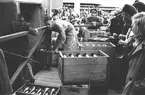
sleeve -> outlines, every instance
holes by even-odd
[[[34,35],[32,36],[37,36],[38,34],[38,30],[35,30],[30,23],[27,23],[29,34]]]
[[[59,33],[59,35],[58,36],[55,44],[53,50],[58,49],[59,47],[63,47],[62,46],[65,42],[66,38],[65,31],[62,27],[58,26],[57,26]]]

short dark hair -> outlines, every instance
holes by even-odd
[[[22,14],[18,14],[18,18],[22,18],[23,17]]]
[[[44,19],[44,21],[52,20],[53,19],[49,16],[46,16]]]

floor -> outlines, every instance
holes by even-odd
[[[44,70],[35,75],[35,80],[36,78],[35,83],[35,84],[42,85],[50,86],[59,87],[62,85],[61,80],[59,78],[58,74],[58,70],[55,68],[50,69],[52,70]],[[114,91],[109,89],[108,91],[103,90],[105,89],[97,88],[92,88],[90,91],[91,95],[120,95],[122,94],[118,94]]]

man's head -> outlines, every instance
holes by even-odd
[[[52,18],[50,16],[46,16],[44,19],[45,26],[46,25],[50,27],[52,26]]]
[[[138,11],[139,12],[145,11],[145,4],[142,2],[135,2],[133,5]]]
[[[18,14],[17,16],[17,20],[19,20],[23,21],[24,20],[24,16],[23,18],[22,14]]]
[[[123,12],[123,17],[124,25],[126,25],[130,27],[131,27],[131,18],[135,13],[136,15],[137,11],[135,7],[131,5],[127,4],[125,4],[122,10]]]
[[[141,12],[136,14],[132,17],[132,30],[136,37],[142,36],[140,37],[145,37],[145,12]]]
[[[131,16],[132,16],[137,13],[137,11],[135,7],[131,5],[127,4],[125,4],[122,10],[124,12]]]

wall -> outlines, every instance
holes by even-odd
[[[12,1],[9,2],[0,2],[0,36],[3,35],[7,34],[10,28],[10,26],[13,20],[14,21],[15,20],[17,8],[16,10],[16,4]]]

